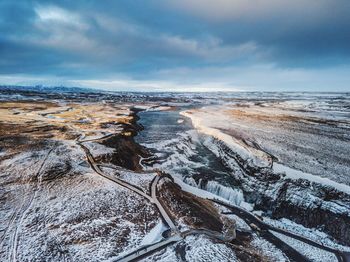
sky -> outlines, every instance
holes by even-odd
[[[350,0],[158,0],[86,0],[62,1],[0,0],[0,85],[13,85],[78,86],[120,91],[339,91],[350,91]]]

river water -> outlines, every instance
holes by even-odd
[[[241,201],[243,197],[241,193],[237,193],[237,189],[233,181],[232,176],[221,162],[203,143],[206,138],[197,132],[193,127],[190,120],[178,114],[186,108],[169,111],[144,111],[139,113],[140,120],[137,122],[145,128],[135,137],[135,141],[149,149],[156,157],[150,161],[144,160],[142,162],[145,168],[153,169],[157,168],[181,179],[191,185],[202,188],[237,203],[237,198]]]

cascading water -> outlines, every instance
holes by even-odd
[[[156,156],[149,159],[145,159],[141,162],[146,169],[152,169],[157,168],[179,178],[188,184],[205,190],[226,199],[234,204],[238,205],[244,201],[242,191],[235,188],[232,182],[232,178],[227,172],[226,168],[222,165],[220,160],[203,144],[203,139],[192,126],[190,121],[178,114],[181,111],[147,111],[139,113],[140,118],[139,122],[144,128],[139,135],[135,137],[135,141],[147,148]]]

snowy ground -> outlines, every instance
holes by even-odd
[[[314,100],[311,107],[301,103],[297,104],[292,103],[293,107],[287,102],[281,102],[260,104],[244,103],[221,106],[211,106],[196,110],[185,111],[182,114],[190,118],[195,126],[200,132],[221,140],[244,159],[250,161],[256,166],[270,165],[269,153],[278,158],[278,163],[293,169],[300,170],[307,173],[327,178],[338,183],[350,185],[350,179],[348,175],[350,171],[349,159],[350,151],[349,133],[350,127],[350,112],[345,111],[346,107],[337,114],[331,110],[332,106],[328,105],[329,111],[320,109],[322,102]],[[261,148],[255,148],[254,143],[258,144]],[[344,189],[350,192],[349,188]]]
[[[6,201],[1,209],[2,225],[7,225],[3,229],[2,253],[1,254],[2,260],[15,258],[19,261],[41,261],[45,260],[58,261],[67,256],[75,261],[99,261],[119,253],[126,249],[135,248],[156,223],[159,218],[158,211],[146,200],[132,192],[92,173],[91,169],[79,165],[84,159],[82,152],[75,148],[60,142],[50,153],[40,171],[38,182],[33,175],[42,162],[36,163],[47,151],[21,154],[10,160],[3,161],[1,165],[3,186],[1,192]]]
[[[132,172],[132,171],[121,168],[115,169],[106,167],[102,167],[101,169],[104,173],[109,174],[111,174],[117,176],[118,178],[131,184],[139,187],[149,194],[150,194],[150,186],[152,181],[156,175],[156,173],[142,173]]]
[[[247,199],[251,203],[265,209],[267,213],[271,213],[266,206],[278,206],[272,211],[275,217],[287,216],[306,225],[324,230],[344,243],[350,243],[345,231],[350,222],[350,177],[349,152],[350,146],[349,134],[350,126],[350,113],[347,106],[349,102],[346,96],[339,100],[339,105],[333,104],[331,98],[321,99],[317,97],[289,101],[287,96],[284,100],[257,102],[241,101],[222,105],[206,106],[199,109],[191,109],[180,113],[189,118],[198,132],[205,137],[203,144],[229,167],[235,180],[244,191],[242,199]],[[203,187],[199,178],[198,183],[186,177],[186,183],[198,186],[237,204],[238,192],[212,181],[207,182]],[[332,220],[337,220],[339,229],[332,225]],[[309,209],[313,216],[302,213]],[[309,234],[315,235],[315,231],[310,230]],[[323,235],[322,241],[326,241],[327,237]],[[318,215],[313,213],[322,210]],[[329,220],[323,219],[329,215]],[[333,241],[330,246],[336,245]],[[295,208],[300,208],[293,213]]]
[[[274,198],[275,202],[281,194],[285,202],[280,205],[281,209],[293,211],[297,206],[310,210],[309,216],[314,220],[320,215],[314,213],[322,209],[328,216],[339,215],[336,226],[347,232],[347,219],[350,213],[349,202],[349,147],[349,97],[332,94],[317,96],[302,94],[174,94],[120,95],[102,94],[88,97],[82,94],[71,95],[71,101],[56,94],[51,100],[38,94],[23,102],[8,101],[0,96],[0,218],[0,261],[103,261],[113,259],[129,252],[164,239],[162,233],[167,229],[155,205],[145,198],[97,174],[90,166],[77,140],[92,140],[113,134],[122,134],[124,128],[133,125],[134,110],[145,110],[150,113],[171,112],[177,107],[198,106],[174,117],[175,121],[171,128],[188,125],[189,118],[193,124],[189,130],[177,133],[170,129],[168,139],[159,139],[165,131],[161,126],[153,142],[143,145],[156,151],[155,155],[148,158],[140,157],[140,163],[148,172],[138,172],[109,164],[100,167],[103,172],[133,185],[150,194],[150,186],[156,174],[154,168],[170,173],[183,194],[194,203],[205,203],[204,198],[219,199],[242,207],[262,216],[266,223],[285,229],[339,250],[350,251],[349,247],[340,244],[329,234],[325,233],[325,225],[320,224],[314,227],[307,227],[285,218],[272,219],[266,209],[262,210],[264,197],[254,203],[254,195]],[[182,240],[150,255],[141,261],[289,261],[288,257],[278,248],[266,240],[241,218],[235,215],[223,215],[226,209],[213,204],[215,212],[234,221],[237,229],[248,234],[248,239],[241,235],[231,243],[225,243],[214,238],[201,234],[187,236]],[[335,261],[335,256],[278,233],[272,232],[278,237],[313,261]],[[108,147],[97,141],[88,141],[83,143],[95,158],[113,154],[117,148]],[[178,217],[176,223],[182,225],[182,230],[191,229],[191,225],[186,220],[189,215],[178,210],[182,217]],[[167,207],[188,208],[173,197]],[[251,178],[246,176],[247,169],[252,174]],[[17,100],[20,96],[6,97]],[[286,185],[291,187],[283,191]]]
[[[173,262],[182,261],[239,261],[232,250],[224,244],[219,243],[215,243],[206,237],[200,236],[189,236],[183,241],[179,243],[175,246],[171,246],[154,254],[151,256],[142,260],[143,261],[175,261]]]
[[[105,121],[113,108],[113,113],[119,115],[103,132],[108,132],[121,121],[127,121],[129,114],[125,108],[108,107],[104,113],[101,108],[92,118],[94,122],[91,126],[81,125],[69,118],[78,116],[68,115],[64,118],[46,118],[47,114],[53,115],[68,113],[67,108],[57,109],[58,105],[48,110],[46,104],[32,112],[35,103],[27,104],[2,104],[5,114],[0,115],[2,137],[0,163],[0,197],[1,201],[0,216],[0,261],[99,261],[114,257],[123,252],[137,247],[145,241],[145,237],[160,221],[158,210],[146,199],[100,176],[92,170],[87,162],[85,153],[75,140],[81,134],[97,134]],[[114,150],[93,142],[85,142],[95,156],[109,154]],[[128,179],[130,183],[142,185],[151,180],[151,175],[139,176],[129,176],[123,173],[122,178]],[[10,117],[11,112],[7,107],[16,108],[18,113]],[[28,123],[25,127],[20,126],[24,117]],[[82,110],[83,105],[76,105],[77,110]],[[4,128],[9,124],[12,128]],[[47,126],[53,126],[48,130]]]

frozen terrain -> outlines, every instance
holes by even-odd
[[[78,137],[99,136],[111,132],[120,132],[109,127],[102,130],[94,125],[77,124],[81,117],[75,114],[62,118],[67,111],[54,104],[56,110],[50,110],[52,116],[60,115],[60,120],[53,118],[45,118],[48,110],[41,108],[48,106],[38,103],[3,103],[1,118],[1,147],[2,151],[0,168],[1,178],[1,205],[0,214],[1,246],[0,261],[100,261],[140,244],[145,236],[157,223],[159,216],[157,209],[141,196],[98,175],[89,166],[84,152],[75,141]],[[94,155],[109,154],[114,150],[96,143],[88,142]],[[93,117],[91,112],[90,119],[97,125],[96,119],[101,118],[110,121],[107,115],[112,112],[106,108],[106,116],[102,118],[100,109]],[[125,109],[113,108],[113,115],[125,115]],[[71,105],[71,111],[80,110],[80,105]],[[21,113],[10,116],[14,110]],[[122,122],[119,117],[113,123]],[[89,110],[95,106],[90,105]],[[132,180],[138,180],[136,176]]]
[[[244,191],[245,199],[256,207],[270,213],[275,217],[287,217],[297,222],[310,227],[323,227],[325,231],[343,243],[349,245],[350,201],[350,158],[350,141],[349,137],[350,127],[349,111],[347,106],[348,96],[337,98],[344,107],[334,108],[333,99],[320,99],[316,97],[311,97],[303,101],[285,100],[254,102],[250,101],[236,102],[218,106],[208,106],[197,109],[180,112],[191,120],[195,128],[206,137],[205,144],[216,156],[223,160],[225,164],[231,171],[237,184],[241,184],[240,188]],[[337,225],[333,224],[334,219],[338,221]]]
[[[271,261],[348,261],[350,249],[350,181],[349,177],[350,165],[350,99],[348,94],[224,93],[131,93],[93,92],[79,89],[55,90],[12,88],[2,88],[0,95],[0,261]]]

